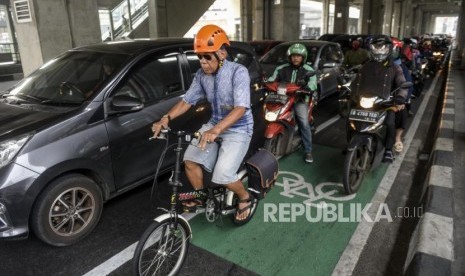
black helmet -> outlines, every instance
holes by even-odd
[[[370,52],[372,56],[375,61],[382,62],[386,60],[392,54],[393,44],[389,36],[383,35],[379,35],[381,36],[377,36],[373,37],[370,43]]]

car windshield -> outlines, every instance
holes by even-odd
[[[276,46],[273,48],[266,54],[263,57],[260,61],[263,64],[267,64],[280,65],[288,62],[289,60],[287,56],[287,51],[290,46],[290,44],[283,44]],[[305,45],[307,49],[308,53],[307,59],[307,63],[313,65],[315,61],[319,47],[315,46]]]
[[[13,96],[19,99],[31,102],[36,104],[79,105],[96,93],[102,86],[121,66],[129,57],[125,55],[109,54],[96,52],[78,51],[69,51],[64,54],[46,63],[30,75],[19,82],[7,92],[7,96]]]

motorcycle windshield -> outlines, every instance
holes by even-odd
[[[393,77],[393,70],[390,70],[390,68],[383,65],[383,63],[379,62],[372,61],[367,63],[361,68],[358,76],[352,88],[354,92],[354,96],[358,98],[361,97],[372,97],[376,96],[384,99],[388,99],[390,95]]]

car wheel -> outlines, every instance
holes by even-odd
[[[37,237],[46,243],[55,246],[68,246],[81,240],[93,230],[99,221],[102,210],[103,204],[102,192],[96,183],[91,179],[79,174],[71,174],[59,178],[53,181],[41,194],[35,204],[31,221],[33,230]]]

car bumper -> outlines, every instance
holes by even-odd
[[[29,216],[35,197],[31,192],[32,191],[33,183],[37,180],[38,174],[28,169],[14,163],[12,163],[0,169],[0,239],[7,238],[24,238],[28,236],[29,228],[28,224]]]

